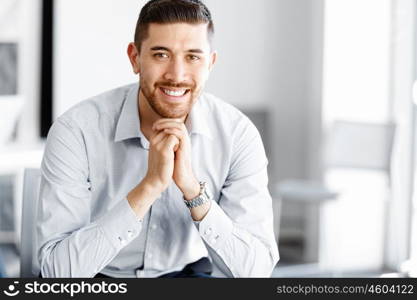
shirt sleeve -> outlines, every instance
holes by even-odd
[[[91,217],[92,208],[91,203],[91,192],[89,180],[88,162],[82,133],[80,129],[61,117],[53,125],[48,135],[47,142],[41,168],[41,182],[39,194],[37,233],[38,256],[42,277],[93,277],[111,261],[119,252],[122,248],[139,235],[142,227],[141,222],[129,205],[126,198],[120,200],[105,214],[100,218],[92,222]]]
[[[221,191],[219,202],[212,201],[210,209],[204,218],[196,225],[213,261],[214,267],[227,276],[232,277],[269,277],[279,259],[278,249],[273,229],[272,199],[267,187],[268,182],[267,171],[267,160],[261,138],[255,126],[248,120],[236,129],[235,134],[236,139],[233,149],[233,157],[228,177]]]

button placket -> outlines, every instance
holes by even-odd
[[[210,235],[212,233],[212,229],[213,228],[209,227],[205,230],[204,234],[206,235]]]
[[[126,240],[119,236],[118,239],[120,244],[123,245],[126,243]]]

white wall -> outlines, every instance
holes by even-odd
[[[410,232],[411,226],[411,216],[413,209],[411,199],[416,197],[416,174],[413,174],[416,163],[416,122],[417,114],[413,110],[412,88],[413,82],[417,77],[417,41],[416,37],[417,19],[417,2],[413,0],[398,0],[392,2],[392,21],[393,29],[391,33],[392,44],[390,65],[392,73],[390,82],[392,110],[393,119],[396,123],[396,139],[393,151],[392,172],[392,199],[389,204],[388,210],[386,251],[385,256],[387,267],[396,268],[410,256],[409,250],[411,234],[416,234]]]
[[[320,92],[320,69],[316,66],[321,54],[320,34],[320,23],[321,1],[299,0],[205,0],[213,15],[216,29],[215,46],[219,53],[219,60],[211,75],[206,89],[242,109],[265,108],[271,111],[272,126],[271,137],[274,150],[270,160],[271,181],[288,177],[306,177],[310,171],[306,156],[309,152],[315,154],[319,143],[318,137],[310,140],[307,128],[316,134],[320,123]],[[54,116],[58,116],[71,106],[83,99],[114,87],[137,80],[132,74],[125,52],[126,44],[132,40],[136,21],[140,8],[146,1],[132,0],[117,1],[111,0],[75,0],[71,1],[57,0],[55,20],[55,99]],[[314,156],[311,161],[318,161]],[[315,113],[310,117],[310,111]]]
[[[80,101],[115,87],[138,80],[133,74],[126,53],[128,43],[133,40],[134,30],[139,12],[145,1],[131,0],[116,1],[112,0],[74,0],[70,1],[64,0],[55,0],[54,33],[54,114],[55,118]]]
[[[290,177],[300,178],[311,177],[315,179],[320,177],[320,163],[319,159],[321,111],[320,106],[321,101],[322,1],[296,0],[265,0],[261,1],[245,0],[230,0],[226,1],[206,0],[206,4],[211,9],[215,23],[215,46],[219,53],[219,59],[206,88],[241,108],[254,108],[263,107],[271,110],[272,118],[271,138],[274,150],[270,162],[272,176],[271,180],[275,181]]]
[[[39,132],[40,74],[41,42],[41,14],[42,8],[40,0],[24,0],[19,2],[19,13],[16,21],[19,34],[18,39],[18,93],[23,102],[22,112],[19,121],[17,131],[18,129],[17,142],[27,146],[39,142]]]

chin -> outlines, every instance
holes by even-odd
[[[187,116],[189,112],[189,110],[185,111],[183,110],[179,111],[163,109],[164,110],[160,110],[156,111],[158,115],[159,115],[164,118],[169,118],[173,119],[182,118]]]
[[[152,109],[160,116],[163,118],[181,118],[188,115],[188,114],[191,109],[191,108],[178,108],[172,107],[173,108],[167,107],[169,105],[165,105],[167,104],[158,101],[151,104]]]
[[[153,102],[149,104],[155,112],[160,116],[164,118],[182,118],[187,116],[191,110],[193,105],[193,101],[189,100],[185,103],[170,104],[160,99],[155,100],[157,101],[151,101]]]

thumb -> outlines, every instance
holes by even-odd
[[[178,149],[179,145],[179,141],[177,137],[173,135],[169,135],[166,142],[168,147],[174,151],[176,151]]]
[[[177,144],[175,144],[174,149],[173,149],[175,153],[179,148],[179,143]]]

